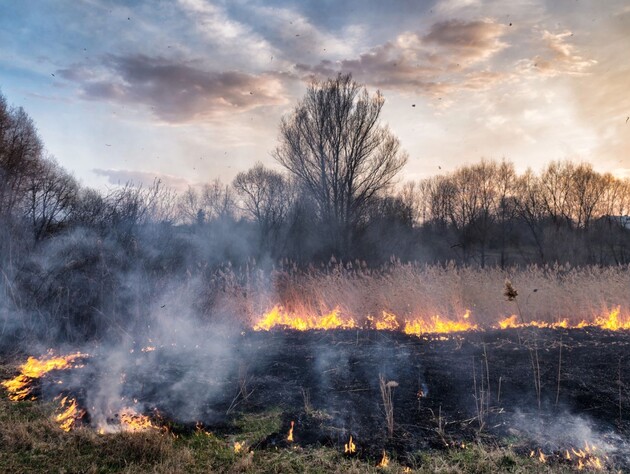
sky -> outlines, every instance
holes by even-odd
[[[512,160],[519,171],[540,169],[553,160],[587,161],[599,171],[630,178],[630,0],[520,0],[508,1],[456,0],[417,1],[347,0],[228,0],[0,0],[0,91],[11,105],[22,106],[35,121],[48,152],[86,186],[103,187],[125,182],[150,183],[156,177],[177,190],[219,178],[226,182],[258,162],[278,168],[270,153],[277,144],[281,117],[294,109],[310,82],[348,72],[372,92],[380,90],[386,99],[381,118],[399,138],[410,159],[401,174],[401,181],[421,179],[484,159]]]

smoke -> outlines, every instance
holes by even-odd
[[[626,443],[621,437],[610,429],[595,426],[594,422],[585,417],[570,413],[566,411],[561,413],[544,412],[538,416],[523,412],[520,408],[516,408],[509,421],[512,433],[517,434],[522,438],[528,439],[539,447],[552,451],[561,452],[572,449],[582,449],[586,446],[595,447],[598,454],[612,455],[620,450]]]

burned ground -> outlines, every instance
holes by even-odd
[[[112,356],[100,357],[98,348],[80,367],[43,378],[38,393],[49,399],[60,393],[74,395],[88,412],[81,422],[95,424],[96,414],[115,416],[111,403],[114,393],[123,405],[133,405],[175,432],[190,432],[201,423],[205,429],[224,434],[238,433],[238,419],[245,414],[264,413],[275,408],[283,414],[281,428],[258,443],[257,449],[289,446],[287,436],[292,420],[294,444],[304,446],[327,446],[342,450],[352,434],[359,458],[378,459],[385,450],[403,462],[426,450],[463,446],[478,441],[511,448],[525,455],[542,453],[562,464],[566,453],[594,445],[606,465],[630,470],[628,460],[630,429],[630,406],[627,362],[630,358],[630,333],[623,331],[607,331],[593,328],[571,329],[543,329],[523,328],[415,338],[398,332],[348,330],[247,332],[232,336],[228,343],[234,350],[209,354],[199,348],[164,345],[144,352],[139,348],[128,351],[124,365],[112,363]],[[380,379],[390,383],[393,408],[393,433],[388,432]]]

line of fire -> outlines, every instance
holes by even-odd
[[[345,455],[373,459],[376,466],[385,470],[393,457],[404,465],[405,455],[420,449],[468,449],[481,435],[497,439],[519,439],[514,448],[543,464],[551,463],[580,470],[604,470],[625,464],[624,411],[621,398],[621,358],[616,385],[605,367],[630,345],[630,318],[620,307],[588,320],[526,321],[519,314],[509,315],[490,326],[478,324],[471,309],[455,319],[433,314],[425,317],[404,317],[389,312],[357,318],[336,308],[321,314],[293,313],[276,304],[240,333],[226,336],[238,351],[208,355],[201,346],[179,347],[176,342],[150,340],[136,343],[123,354],[107,354],[107,349],[95,345],[90,352],[56,353],[51,350],[37,357],[32,356],[19,366],[17,375],[1,383],[12,401],[38,400],[54,407],[52,416],[60,431],[91,430],[103,436],[121,432],[153,431],[175,437],[193,432],[208,434],[246,411],[257,412],[273,407],[281,410],[278,430],[252,446],[244,439],[232,442],[234,452],[240,455],[267,448],[294,449],[299,446],[323,445],[338,449]],[[514,298],[512,283],[506,282],[505,296]],[[196,368],[193,375],[184,367],[184,358]],[[103,383],[107,383],[107,396],[103,394]],[[190,413],[181,412],[188,405]]]

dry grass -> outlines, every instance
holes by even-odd
[[[566,318],[572,324],[607,314],[616,307],[621,307],[620,318],[630,318],[630,272],[628,267],[593,267],[573,268],[566,266],[535,266],[508,269],[418,265],[395,262],[377,269],[370,269],[358,262],[343,264],[335,263],[302,271],[288,264],[277,269],[269,276],[247,270],[253,276],[236,278],[233,274],[226,274],[226,289],[222,293],[221,304],[233,314],[246,314],[254,320],[278,303],[290,311],[303,314],[324,314],[337,307],[346,315],[362,322],[367,315],[380,316],[384,310],[404,318],[425,318],[436,315],[456,319],[470,309],[473,322],[481,326],[494,326],[501,319],[516,313],[515,304],[504,296],[505,281],[509,280],[518,288],[520,310],[525,321],[533,320],[555,322]]]

